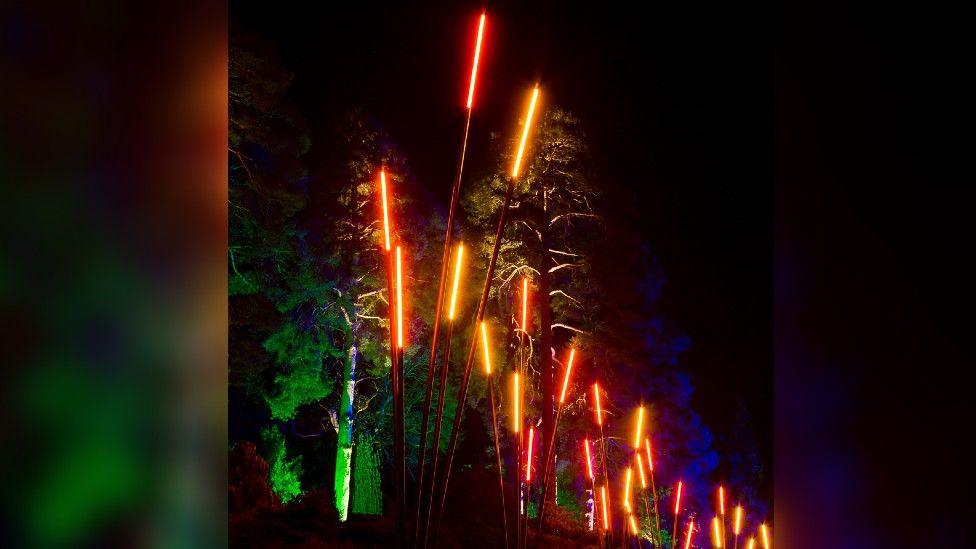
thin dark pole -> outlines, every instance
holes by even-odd
[[[465,369],[459,389],[458,400],[451,438],[449,443],[436,517],[433,525],[435,539],[443,512],[450,477],[464,410],[475,351],[478,339],[473,332],[465,365]],[[507,215],[516,181],[515,177],[508,177],[509,181],[506,194],[500,214],[492,252],[489,262],[484,285],[482,293],[474,320],[472,330],[476,328],[483,319],[484,311],[487,302]],[[434,514],[434,508],[429,511]]]
[[[496,458],[496,464],[498,471],[499,486],[501,502],[501,511],[503,522],[503,538],[506,549],[509,547],[509,534],[507,518],[507,510],[505,505],[504,490],[504,484],[499,439],[499,431],[498,426],[493,377],[489,374],[487,381],[489,389],[490,404],[492,412],[492,424],[494,439]]]
[[[542,498],[539,505],[539,513],[537,521],[536,536],[535,535],[534,546],[538,545],[539,540],[544,523],[544,517],[549,483],[548,479],[551,469],[551,463],[553,459],[555,440],[558,429],[558,425],[564,407],[560,404],[557,404],[557,410],[553,426],[553,431],[550,437],[547,451],[545,459],[544,473],[542,477]]]
[[[516,460],[516,469],[514,477],[515,497],[514,505],[516,522],[515,543],[516,547],[520,546],[521,541],[523,496],[522,495],[522,454],[523,450],[522,435],[524,428],[522,420],[524,385],[525,381],[523,368],[524,356],[524,332],[519,332],[519,360],[515,370],[519,383],[519,388],[517,398],[517,404],[519,412],[518,417],[514,419],[518,428],[516,435],[517,441],[515,446]]]
[[[525,486],[525,507],[522,519],[523,523],[521,544],[523,548],[527,546],[528,526],[528,517],[530,505],[532,498],[531,482],[527,478]],[[526,474],[531,478],[528,472],[532,466],[531,455],[526,456],[525,464]]]
[[[420,444],[418,448],[417,498],[414,536],[415,544],[419,541],[422,510],[424,477],[425,473],[425,460],[429,419],[429,414],[435,370],[439,329],[444,301],[444,297],[452,240],[454,220],[462,175],[472,111],[469,107],[467,111],[457,172],[452,191],[449,209],[437,296],[435,316],[432,332],[432,339],[427,380],[422,415]]]
[[[406,542],[406,533],[405,524],[406,520],[405,503],[405,486],[406,476],[405,453],[404,412],[404,384],[403,349],[399,348],[397,355],[397,390],[396,394],[398,403],[394,403],[399,413],[395,419],[396,435],[397,439],[396,446],[398,453],[396,457],[397,467],[397,484],[396,488],[398,493],[397,504],[397,546],[402,547]]]
[[[655,519],[655,524],[657,532],[658,546],[663,549],[663,538],[661,537],[658,502],[658,498],[653,470],[651,466],[650,471],[651,487],[652,497]]]
[[[398,357],[399,353],[397,345],[396,328],[396,304],[393,280],[393,254],[392,249],[386,251],[387,261],[387,275],[389,303],[390,345],[391,369],[391,381],[394,400],[394,460],[398,465],[397,456],[400,450],[397,441],[397,428],[399,416],[398,397],[399,380],[398,367]],[[401,485],[398,480],[399,468],[396,464],[394,470],[394,487],[395,499],[394,516],[396,524],[395,541],[397,546],[401,546],[400,531],[400,516],[402,497],[400,490]]]
[[[423,515],[423,545],[426,546],[430,527],[431,516],[430,509],[432,508],[436,483],[437,471],[439,456],[439,446],[448,373],[449,369],[454,324],[453,320],[449,320],[444,355],[440,372],[440,383],[438,395],[437,411],[432,442],[431,472],[426,504],[426,511]]]

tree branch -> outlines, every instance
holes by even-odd
[[[562,328],[576,332],[589,335],[589,332],[584,331],[565,324],[559,323],[551,324],[550,328],[553,329],[557,328]]]

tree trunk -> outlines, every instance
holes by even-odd
[[[343,390],[341,394],[339,411],[337,419],[338,427],[338,433],[334,480],[335,504],[340,521],[346,521],[348,517],[350,490],[350,481],[352,474],[352,445],[355,414],[354,410],[355,374],[358,355],[358,330],[359,324],[358,320],[353,322],[351,331],[353,339],[343,373]]]

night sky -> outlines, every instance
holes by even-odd
[[[718,437],[728,432],[734,408],[743,403],[750,414],[765,466],[772,467],[772,176],[771,163],[772,83],[767,76],[771,66],[763,6],[740,3],[664,3],[625,8],[594,3],[586,7],[547,1],[491,3],[472,126],[469,165],[485,165],[489,130],[510,134],[530,86],[539,79],[546,100],[574,111],[585,122],[600,184],[626,224],[640,233],[668,277],[660,305],[663,315],[691,337],[691,347],[679,360],[693,376],[696,393],[694,405]],[[404,152],[415,175],[428,186],[435,202],[445,208],[460,136],[472,44],[480,3],[428,1],[407,6],[365,2],[326,8],[321,2],[305,7],[238,1],[230,5],[232,34],[242,28],[257,32],[278,45],[284,67],[296,74],[292,95],[311,127],[313,144],[345,106],[357,103],[376,116]]]

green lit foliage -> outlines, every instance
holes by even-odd
[[[301,465],[302,457],[287,459],[287,452],[284,438],[276,427],[272,426],[263,431],[262,437],[271,457],[269,461],[269,481],[272,489],[281,499],[284,504],[291,501],[302,493],[300,479],[302,469]]]
[[[379,455],[375,447],[375,443],[372,437],[360,435],[355,448],[355,458],[353,470],[352,493],[352,503],[351,512],[359,514],[368,514],[375,515],[382,514],[382,499],[380,465]]]

